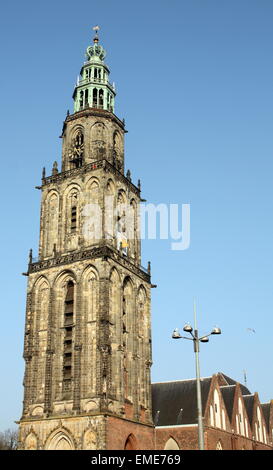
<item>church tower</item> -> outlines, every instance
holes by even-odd
[[[114,114],[115,86],[109,82],[109,70],[104,61],[106,53],[99,41],[97,26],[93,45],[87,48],[86,57],[73,93],[74,113],[65,117],[62,133],[62,161],[61,172],[54,161],[51,176],[42,175],[39,256],[34,260],[31,249],[29,261],[24,351],[25,366],[23,412],[19,425],[19,444],[21,449],[153,449],[153,429],[151,413],[151,383],[150,270],[141,266],[140,228],[139,223],[140,184],[133,184],[129,170],[124,176],[124,145],[125,123]]]

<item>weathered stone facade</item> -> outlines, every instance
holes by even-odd
[[[126,420],[127,429],[139,423],[151,427],[151,390],[150,379],[151,353],[150,298],[150,273],[141,266],[139,214],[140,187],[133,184],[129,173],[124,177],[124,123],[106,109],[87,107],[66,117],[63,128],[62,172],[54,162],[51,176],[46,177],[43,170],[40,228],[39,259],[34,260],[31,253],[29,263],[24,354],[25,365],[23,414],[20,423],[20,449],[87,449],[107,449],[106,434],[107,417]]]

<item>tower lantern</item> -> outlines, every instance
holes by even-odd
[[[88,46],[86,50],[86,61],[82,67],[80,73],[80,77],[77,83],[73,94],[74,104],[74,112],[82,110],[86,108],[93,108],[104,109],[114,113],[114,102],[116,93],[113,85],[109,81],[110,70],[104,62],[106,52],[102,45],[99,44],[98,30],[100,29],[97,25],[93,28],[96,32],[92,46]]]

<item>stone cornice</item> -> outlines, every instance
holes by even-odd
[[[67,116],[65,121],[64,122],[64,126],[69,122],[77,119],[83,117],[94,116],[108,119],[115,122],[115,123],[119,125],[123,132],[126,132],[124,122],[119,119],[116,115],[108,111],[103,109],[93,108],[87,108]]]
[[[111,259],[136,275],[146,282],[150,283],[150,274],[143,267],[139,267],[135,265],[124,256],[120,254],[117,250],[112,247],[104,245],[85,250],[78,251],[68,254],[57,256],[56,257],[31,263],[29,265],[29,269],[28,273],[30,274],[60,266],[64,266],[75,262],[102,257]]]
[[[68,178],[78,176],[101,168],[115,175],[118,180],[130,187],[131,191],[140,196],[140,188],[136,186],[127,178],[116,168],[105,159],[104,159],[89,163],[79,168],[75,168],[46,177],[42,179],[42,190],[47,185],[61,182]]]

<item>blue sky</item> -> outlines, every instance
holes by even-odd
[[[195,373],[191,343],[171,340],[172,330],[193,319],[193,297],[196,297],[200,333],[206,333],[216,324],[222,328],[223,334],[201,347],[201,374],[206,377],[220,370],[238,381],[243,381],[243,370],[247,372],[247,383],[252,392],[258,391],[262,402],[273,398],[271,343],[273,324],[272,260],[273,226],[272,222],[273,30],[273,3],[265,0],[183,0],[132,2],[118,0],[101,2],[65,0],[41,2],[27,0],[6,3],[2,7],[0,35],[1,53],[1,133],[2,267],[1,271],[2,305],[0,355],[2,383],[0,391],[0,430],[12,427],[15,420],[20,418],[23,394],[22,385],[24,366],[22,358],[25,308],[26,278],[20,275],[26,270],[29,247],[36,255],[38,246],[40,193],[33,188],[39,184],[43,165],[50,172],[54,159],[60,162],[62,125],[68,107],[72,113],[72,91],[83,61],[85,49],[91,43],[93,24],[101,25],[101,41],[107,51],[107,61],[117,88],[116,114],[126,120],[126,168],[130,168],[134,182],[141,177],[143,197],[153,203],[191,204],[191,244],[187,251],[172,251],[169,240],[144,240],[142,265],[151,260],[153,281],[158,287],[152,291],[153,382],[193,377]]]

